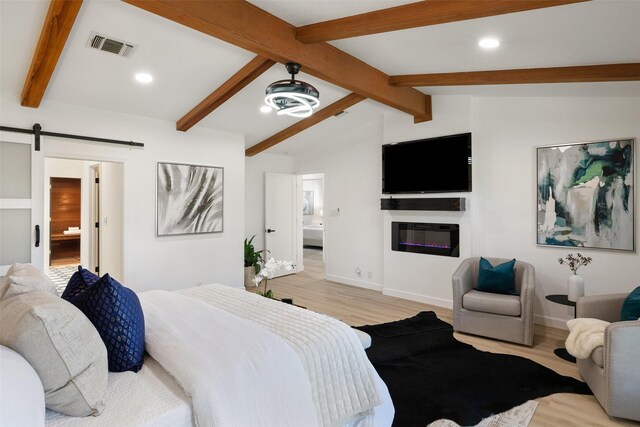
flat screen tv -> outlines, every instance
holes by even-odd
[[[433,193],[448,192],[470,192],[472,188],[471,141],[471,133],[453,135],[382,145],[382,193],[387,194]]]

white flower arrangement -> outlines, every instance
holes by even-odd
[[[267,285],[268,279],[273,278],[274,274],[279,270],[283,268],[284,270],[289,271],[293,270],[294,266],[291,261],[276,260],[272,257],[267,260],[267,261],[253,279],[256,287],[258,287],[263,280],[264,282],[264,291],[259,293],[262,295],[269,298],[273,298],[273,294],[271,290],[267,290]]]

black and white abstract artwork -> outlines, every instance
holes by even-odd
[[[537,244],[551,246],[608,249],[634,251],[634,139],[623,139],[545,147],[537,148]]]
[[[223,168],[218,167],[157,162],[157,200],[156,204],[157,226],[157,235],[162,236],[209,233],[223,232]]]

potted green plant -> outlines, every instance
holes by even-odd
[[[266,251],[264,250],[256,251],[252,242],[255,237],[255,235],[248,239],[244,239],[244,285],[247,290],[253,290],[256,286],[253,279],[261,270],[261,263],[263,260],[262,254]]]

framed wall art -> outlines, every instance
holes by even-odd
[[[552,246],[634,251],[634,182],[634,152],[635,138],[619,139],[561,145],[537,148],[537,245]]]
[[[156,236],[182,235],[223,232],[223,167],[182,164],[157,162],[156,197]]]
[[[314,213],[314,192],[312,191],[304,191],[303,194],[303,215],[313,215]]]

